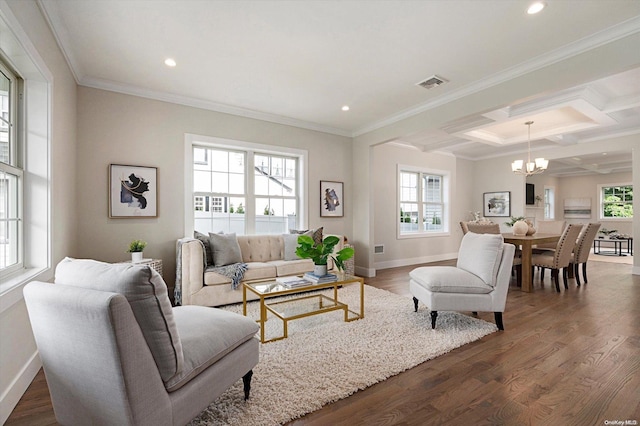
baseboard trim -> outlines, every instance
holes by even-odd
[[[449,260],[457,258],[458,254],[456,253],[441,254],[429,256],[424,256],[415,258],[401,259],[381,262],[374,263],[375,269],[385,269],[426,263]]]
[[[640,275],[640,266],[633,266],[632,270],[632,274],[635,275]]]
[[[371,277],[376,277],[376,269],[374,268],[368,268],[357,266],[354,267],[356,276],[372,278]]]
[[[37,351],[32,354],[29,360],[12,382],[6,391],[2,395],[0,398],[0,424],[4,424],[19,401],[24,394],[42,366],[42,364]]]

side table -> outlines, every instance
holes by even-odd
[[[147,265],[149,266],[158,272],[161,277],[163,276],[163,263],[162,259],[143,259],[142,261],[138,262],[136,262],[136,264]],[[133,263],[131,262],[133,261],[129,260],[128,261],[120,262],[121,263]]]

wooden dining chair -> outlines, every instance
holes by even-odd
[[[574,272],[577,286],[580,286],[579,265],[582,264],[582,273],[585,284],[587,283],[587,279],[586,268],[591,248],[591,247],[601,225],[600,223],[590,223],[585,227],[584,227],[578,238],[578,240],[574,249],[570,263],[574,265],[575,270]]]
[[[582,226],[579,224],[570,224],[565,229],[556,246],[556,249],[551,254],[543,253],[532,254],[532,266],[551,269],[552,273],[552,282],[555,282],[557,292],[560,292],[559,281],[559,271],[563,268],[563,280],[565,288],[568,289],[567,276],[567,269],[571,260],[572,253]],[[541,272],[541,280],[543,280],[543,269]]]

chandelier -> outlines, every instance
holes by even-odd
[[[526,176],[543,173],[547,169],[549,161],[542,158],[536,158],[532,163],[531,159],[530,136],[530,128],[534,121],[529,121],[524,123],[524,124],[528,126],[528,155],[526,164],[521,160],[516,160],[512,162],[511,166],[513,172]]]

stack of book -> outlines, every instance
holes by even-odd
[[[325,275],[321,276],[315,275],[315,274],[311,272],[306,272],[303,278],[317,284],[328,283],[334,282],[337,281],[337,276],[334,274],[329,273]]]
[[[304,278],[299,277],[295,276],[288,276],[286,277],[279,277],[275,280],[282,285],[287,288],[295,288],[307,286],[314,283]]]

